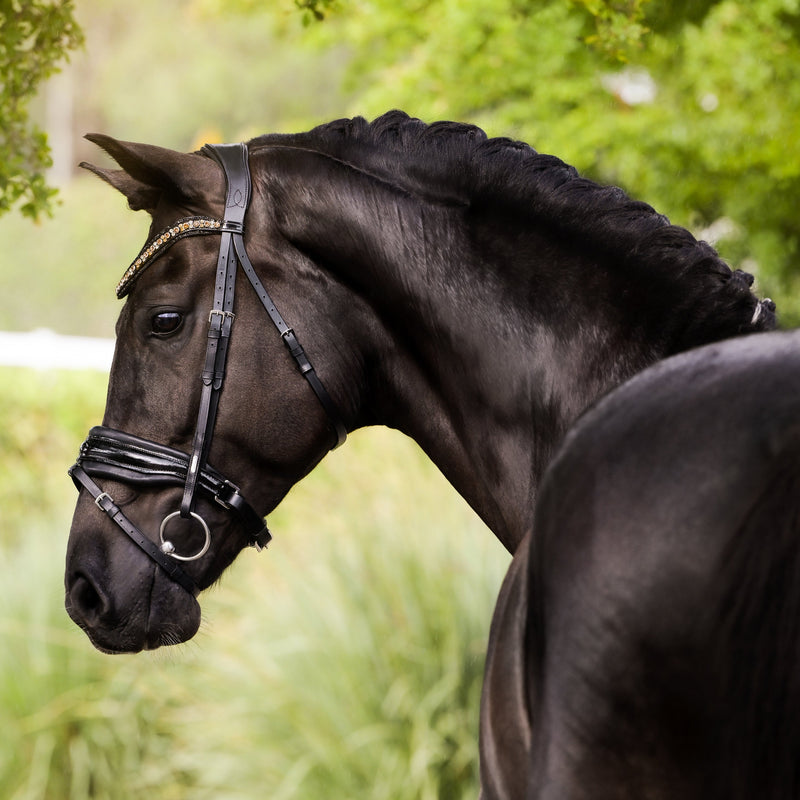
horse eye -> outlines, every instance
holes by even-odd
[[[164,311],[156,314],[152,317],[151,324],[152,333],[156,335],[164,335],[173,333],[178,330],[183,321],[183,317],[179,312],[173,311]]]

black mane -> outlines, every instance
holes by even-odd
[[[636,276],[646,269],[648,282],[675,288],[674,295],[663,300],[672,303],[673,314],[689,321],[674,351],[719,338],[719,330],[745,318],[740,328],[726,334],[775,328],[774,303],[765,300],[751,325],[757,302],[751,292],[752,276],[738,269],[733,271],[708,243],[696,239],[688,230],[674,225],[646,203],[633,200],[621,188],[601,185],[580,176],[576,169],[553,155],[541,154],[527,144],[505,138],[488,138],[484,131],[473,125],[451,122],[427,124],[400,111],[391,111],[370,123],[361,117],[337,120],[304,133],[264,135],[249,142],[252,151],[271,146],[295,147],[323,153],[417,196],[434,201],[506,216],[571,245],[590,249],[600,259]],[[701,319],[707,333],[698,330]]]

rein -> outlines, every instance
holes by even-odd
[[[97,507],[111,518],[123,532],[177,583],[196,597],[200,589],[177,562],[198,560],[207,552],[211,543],[210,527],[195,510],[198,493],[236,513],[249,538],[249,544],[260,550],[272,539],[263,518],[245,501],[238,488],[207,463],[226,367],[228,346],[235,317],[233,311],[237,265],[241,266],[278,333],[327,414],[336,435],[335,449],[345,441],[347,432],[336,405],[321,382],[292,329],[286,324],[253,268],[243,243],[244,219],[249,204],[251,187],[246,144],[206,145],[202,152],[216,160],[225,172],[227,187],[224,220],[198,216],[181,219],[149,241],[122,277],[115,290],[119,299],[126,295],[140,274],[176,242],[188,236],[221,234],[213,305],[210,311],[205,360],[202,373],[201,401],[190,454],[108,427],[93,427],[69,473],[78,489],[85,488],[95,500]],[[106,478],[146,486],[184,486],[180,508],[164,517],[159,530],[160,546],[143,534],[93,478]],[[202,547],[192,555],[179,555],[165,532],[174,518],[193,519],[201,528],[205,537]]]

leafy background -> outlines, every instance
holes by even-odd
[[[207,141],[240,140],[262,132],[299,130],[339,116],[376,115],[395,106],[428,120],[447,118],[478,123],[492,135],[517,137],[570,162],[594,179],[616,183],[716,244],[730,262],[756,273],[761,292],[777,298],[784,325],[800,318],[797,249],[800,0],[472,0],[411,0],[307,0],[267,4],[250,0],[78,0],[74,2],[0,3],[0,58],[6,71],[16,62],[22,11],[42,4],[75,14],[80,31],[72,30],[70,65],[28,101],[31,124],[48,131],[53,163],[47,177],[34,164],[43,139],[31,133],[29,193],[0,170],[0,191],[18,210],[0,217],[0,330],[29,330],[44,326],[65,333],[111,337],[118,306],[111,287],[145,237],[147,218],[127,211],[121,198],[74,166],[81,160],[103,159],[79,136],[90,129],[188,151]],[[204,601],[204,626],[192,644],[163,653],[110,659],[95,652],[62,611],[63,554],[74,492],[64,473],[88,427],[103,416],[105,375],[0,368],[0,796],[12,798],[475,797],[478,696],[488,622],[508,556],[411,442],[387,431],[362,431],[293,491],[271,521],[278,539],[266,556],[244,555]],[[45,184],[61,189],[54,203]]]

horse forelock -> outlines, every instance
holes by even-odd
[[[711,246],[695,238],[688,230],[674,225],[646,203],[634,200],[618,187],[601,185],[580,175],[576,169],[554,156],[540,153],[525,143],[505,138],[490,138],[477,126],[454,122],[426,123],[394,110],[370,122],[360,117],[333,121],[304,133],[260,136],[249,143],[251,151],[278,146],[309,149],[348,164],[403,191],[433,202],[464,205],[474,214],[503,216],[604,262],[609,270],[624,274],[626,279],[669,288],[676,316],[683,315],[686,325],[675,350],[735,333],[775,328],[774,304],[758,302],[750,290],[753,278],[738,270],[732,270]]]

